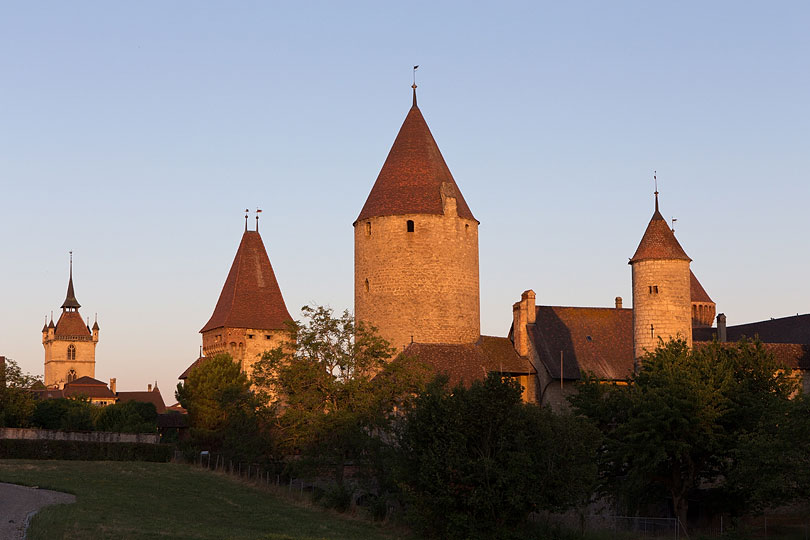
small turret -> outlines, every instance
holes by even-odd
[[[632,268],[634,343],[635,358],[639,358],[649,351],[655,350],[659,343],[659,338],[665,341],[680,337],[690,346],[692,342],[690,259],[678,242],[668,224],[659,211],[657,188],[655,194],[655,211],[635,253],[629,262]]]

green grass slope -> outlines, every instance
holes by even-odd
[[[46,507],[33,518],[28,539],[199,539],[382,539],[401,538],[403,533],[294,503],[267,490],[256,488],[226,476],[183,465],[166,463],[0,460],[0,481],[21,484],[71,493],[77,496],[77,504]]]

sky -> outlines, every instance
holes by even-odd
[[[100,323],[96,379],[117,378],[118,390],[141,390],[157,381],[167,404],[173,403],[177,376],[198,356],[202,327],[210,317],[241,238],[244,208],[262,208],[260,230],[290,313],[297,319],[304,304],[328,305],[339,311],[353,308],[353,224],[411,104],[412,65],[417,65],[419,105],[469,206],[480,223],[481,332],[504,337],[511,323],[511,306],[525,289],[534,289],[539,304],[611,307],[617,295],[631,302],[631,275],[628,263],[653,212],[653,171],[657,171],[662,213],[670,219],[700,281],[731,325],[810,312],[807,202],[810,198],[810,8],[806,2],[581,2],[219,2],[193,1],[75,2],[5,2],[0,5],[0,350],[31,374],[43,374],[42,324],[65,300],[69,250],[74,251],[74,284],[82,315]]]

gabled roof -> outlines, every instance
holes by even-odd
[[[64,397],[79,396],[85,396],[91,398],[116,398],[115,394],[107,387],[106,383],[87,376],[84,376],[69,383],[66,383],[63,390]]]
[[[356,221],[373,217],[392,215],[419,214],[443,214],[442,189],[446,195],[455,196],[457,201],[457,213],[461,218],[475,219],[460,191],[416,103],[414,93],[414,103],[407,115],[393,144],[371,191]]]
[[[287,328],[286,322],[293,321],[286,307],[270,261],[261,238],[258,232],[245,230],[244,234],[212,316],[200,332],[204,332],[219,327],[250,328],[270,330]]]
[[[726,337],[729,342],[735,342],[744,337],[752,339],[757,338],[767,344],[799,344],[810,345],[810,314],[803,314],[732,326],[727,326]],[[693,329],[693,340],[710,341],[717,335],[717,328],[704,329],[697,335]]]
[[[708,303],[714,303],[700,283],[693,272],[690,269],[690,286],[691,302]]]
[[[413,356],[427,363],[437,373],[447,374],[451,387],[461,383],[468,385],[474,381],[484,379],[490,371],[512,375],[532,374],[536,373],[530,362],[517,354],[511,341],[504,337],[481,336],[475,344],[435,344],[411,343],[402,354]]]
[[[655,211],[635,253],[630,260],[630,264],[643,260],[654,259],[670,259],[691,261],[681,246],[664,218],[659,211],[658,206],[657,192],[656,194]]]
[[[202,356],[197,359],[188,367],[184,371],[177,379],[183,380],[187,379],[189,374],[193,369],[202,364],[208,361],[212,357],[206,357]]]
[[[159,390],[156,388],[151,391],[142,391],[120,392],[116,393],[119,403],[124,403],[132,401],[138,402],[151,403],[155,406],[158,414],[166,413],[166,406]]]
[[[91,334],[81,316],[77,311],[63,311],[56,325],[55,332],[55,336],[90,336]]]
[[[773,343],[763,342],[762,345],[765,350],[773,355],[774,359],[785,367],[792,369],[810,370],[810,345],[797,343]],[[692,345],[696,348],[701,348],[711,346],[713,341],[695,341]],[[737,340],[733,342],[724,342],[734,347]]]
[[[560,364],[562,355],[562,378],[568,380],[579,379],[582,371],[591,372],[601,379],[624,380],[632,374],[634,367],[633,332],[633,309],[547,306],[537,306],[534,331],[530,335],[540,359],[553,380],[561,378]]]

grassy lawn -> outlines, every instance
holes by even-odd
[[[229,477],[184,465],[165,463],[0,460],[0,481],[28,485],[71,493],[77,495],[77,503],[44,508],[33,518],[28,539],[147,539],[160,538],[183,539],[391,539],[404,537],[402,532],[295,503],[264,489],[256,488]]]

